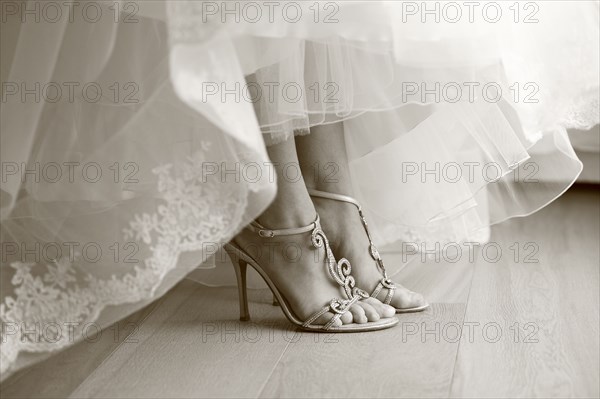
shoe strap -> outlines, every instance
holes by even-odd
[[[309,194],[314,197],[316,197],[334,200],[342,202],[350,203],[356,206],[370,245],[369,248],[369,252],[372,258],[377,264],[383,276],[383,281],[391,281],[388,276],[382,259],[372,239],[366,219],[362,210],[362,208],[357,200],[349,196],[345,195],[331,193],[313,189],[308,189]]]
[[[350,203],[356,206],[361,211],[361,207],[357,200],[349,196],[339,194],[331,193],[313,189],[308,189],[309,195],[311,196],[334,200],[342,202]]]
[[[349,311],[350,307],[360,300],[360,296],[355,296],[352,298],[347,300],[343,300],[336,298],[332,299],[329,305],[324,307],[320,310],[316,312],[308,319],[303,323],[303,327],[308,327],[321,316],[328,312],[334,313],[330,321],[321,327],[324,330],[329,330],[342,315]]]
[[[376,299],[383,288],[388,288],[388,293],[384,299],[383,303],[389,305],[394,295],[395,291],[397,287],[394,282],[387,278],[383,278],[378,284],[370,296]]]
[[[282,236],[295,235],[310,232],[320,227],[320,219],[318,214],[317,214],[315,222],[311,223],[310,225],[298,228],[282,229],[269,229],[263,226],[256,221],[253,221],[246,227],[250,230],[256,233],[260,236],[264,238],[270,238],[278,236]]]

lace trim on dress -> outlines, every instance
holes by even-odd
[[[242,189],[224,196],[216,187],[217,181],[203,181],[202,163],[209,148],[208,143],[203,143],[203,149],[176,167],[172,164],[166,164],[154,169],[153,173],[158,176],[158,190],[164,200],[164,204],[158,206],[154,213],[138,213],[123,232],[124,239],[135,239],[147,247],[152,255],[133,268],[134,272],[119,278],[113,274],[110,278],[100,278],[85,271],[81,264],[81,257],[65,256],[47,264],[16,262],[10,263],[15,272],[10,283],[15,287],[13,296],[6,296],[0,307],[0,318],[3,324],[0,348],[1,374],[6,373],[12,367],[21,351],[38,352],[55,351],[72,344],[74,336],[81,336],[83,325],[94,322],[107,306],[139,302],[151,298],[167,273],[175,267],[181,253],[187,251],[200,251],[206,242],[223,242],[230,238],[240,226],[247,199]],[[36,328],[42,332],[33,334]],[[40,273],[40,268],[46,269]]]

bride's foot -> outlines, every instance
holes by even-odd
[[[375,290],[382,279],[382,273],[370,253],[370,243],[356,206],[351,203],[313,196],[312,200],[320,216],[323,228],[328,232],[328,237],[335,257],[346,257],[353,266],[353,274],[359,287],[363,288],[370,294]],[[427,303],[421,294],[411,291],[399,284],[395,283],[396,288],[389,304],[395,308],[401,310],[413,309],[421,310],[426,307]],[[386,288],[382,288],[376,298],[384,302],[390,291]]]
[[[334,255],[348,259],[353,266],[353,274],[359,287],[371,294],[380,286],[383,276],[377,264],[370,254],[370,244],[355,204],[336,200],[320,198],[313,196],[312,200],[321,217],[321,223],[328,236]],[[307,187],[325,192],[352,195],[352,182],[345,140],[344,123],[339,122],[311,127],[311,134],[297,137],[296,141],[302,170]],[[427,305],[422,296],[407,289],[396,283],[390,304],[400,312],[410,310],[415,311],[424,309]],[[382,288],[376,297],[385,302],[390,291],[386,288]]]
[[[317,248],[312,245],[310,233],[270,237],[262,237],[252,231],[244,230],[235,238],[234,243],[255,260],[268,275],[297,317],[302,320],[306,320],[330,302],[334,298],[346,299],[342,289],[329,275],[327,270],[326,247]],[[334,322],[333,326],[354,323],[362,324],[394,316],[396,310],[374,298],[367,298],[353,304],[339,319]],[[312,322],[313,325],[326,325],[335,314],[329,311]],[[276,224],[268,224],[260,221],[266,228],[270,228]]]
[[[285,306],[293,311],[295,317],[303,321],[310,320],[313,315],[331,303],[333,299],[348,300],[347,295],[341,287],[330,275],[326,254],[326,245],[318,245],[309,232],[261,237],[255,232],[244,229],[233,241],[243,251],[249,254],[268,277],[286,302]],[[277,176],[278,186],[276,197],[265,212],[256,221],[267,229],[296,229],[313,224],[317,214],[303,179],[289,180],[286,168],[298,163],[294,139],[291,139],[267,148]],[[347,312],[343,312],[341,317],[334,315],[332,307],[310,324],[326,326],[333,318],[334,328],[343,324],[358,323],[362,324],[394,316],[396,310],[373,298],[367,298],[358,302],[353,301]],[[350,282],[345,276],[343,280]],[[320,234],[318,239],[324,239]]]

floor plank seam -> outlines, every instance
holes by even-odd
[[[285,347],[269,373],[260,388],[257,394],[256,399],[260,398],[267,385],[271,378],[274,372],[284,355],[287,351],[290,345],[290,341],[289,343],[288,341]]]
[[[456,368],[458,361],[461,345],[463,338],[463,329],[461,329],[461,335],[457,347],[453,366],[452,371],[448,393],[446,397],[451,399],[452,395],[452,390],[454,385],[456,372]],[[471,279],[467,296],[461,324],[464,328],[464,324],[466,317],[470,301],[471,294],[475,275],[476,262],[474,262],[472,266],[472,272]]]

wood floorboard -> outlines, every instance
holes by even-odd
[[[265,398],[279,397],[284,398],[307,397],[326,398],[380,398],[423,397],[439,398],[447,394],[451,382],[452,372],[460,338],[459,330],[464,312],[464,304],[434,304],[430,309],[422,313],[405,314],[401,316],[401,324],[394,328],[366,334],[304,334],[299,341],[289,345],[261,394]]]
[[[161,301],[156,301],[102,331],[101,335],[91,337],[89,341],[82,341],[67,349],[27,368],[20,370],[0,385],[0,395],[3,399],[20,398],[26,399],[51,398],[64,398],[70,395],[105,359],[135,332],[135,327],[140,325],[147,316],[159,305]]]
[[[492,240],[505,251],[496,263],[490,260],[497,258],[492,255],[476,264],[471,292],[465,317],[465,323],[473,323],[473,338],[464,333],[461,341],[451,395],[455,397],[599,397],[599,264],[600,218],[598,192],[590,191],[572,191],[544,210],[526,219],[516,219],[493,228]],[[522,250],[515,259],[516,244]],[[526,262],[526,255],[533,263]]]
[[[237,293],[236,289],[220,289],[208,288],[185,280],[176,290],[190,292],[183,301],[173,301],[169,298],[141,325],[137,345],[123,345],[116,351],[71,395],[75,398],[111,398],[115,397],[146,398],[256,397],[288,343],[285,338],[289,333],[287,323],[279,316],[280,310],[270,304],[270,297],[266,291],[256,290],[251,292],[251,306],[252,322],[238,322]]]

